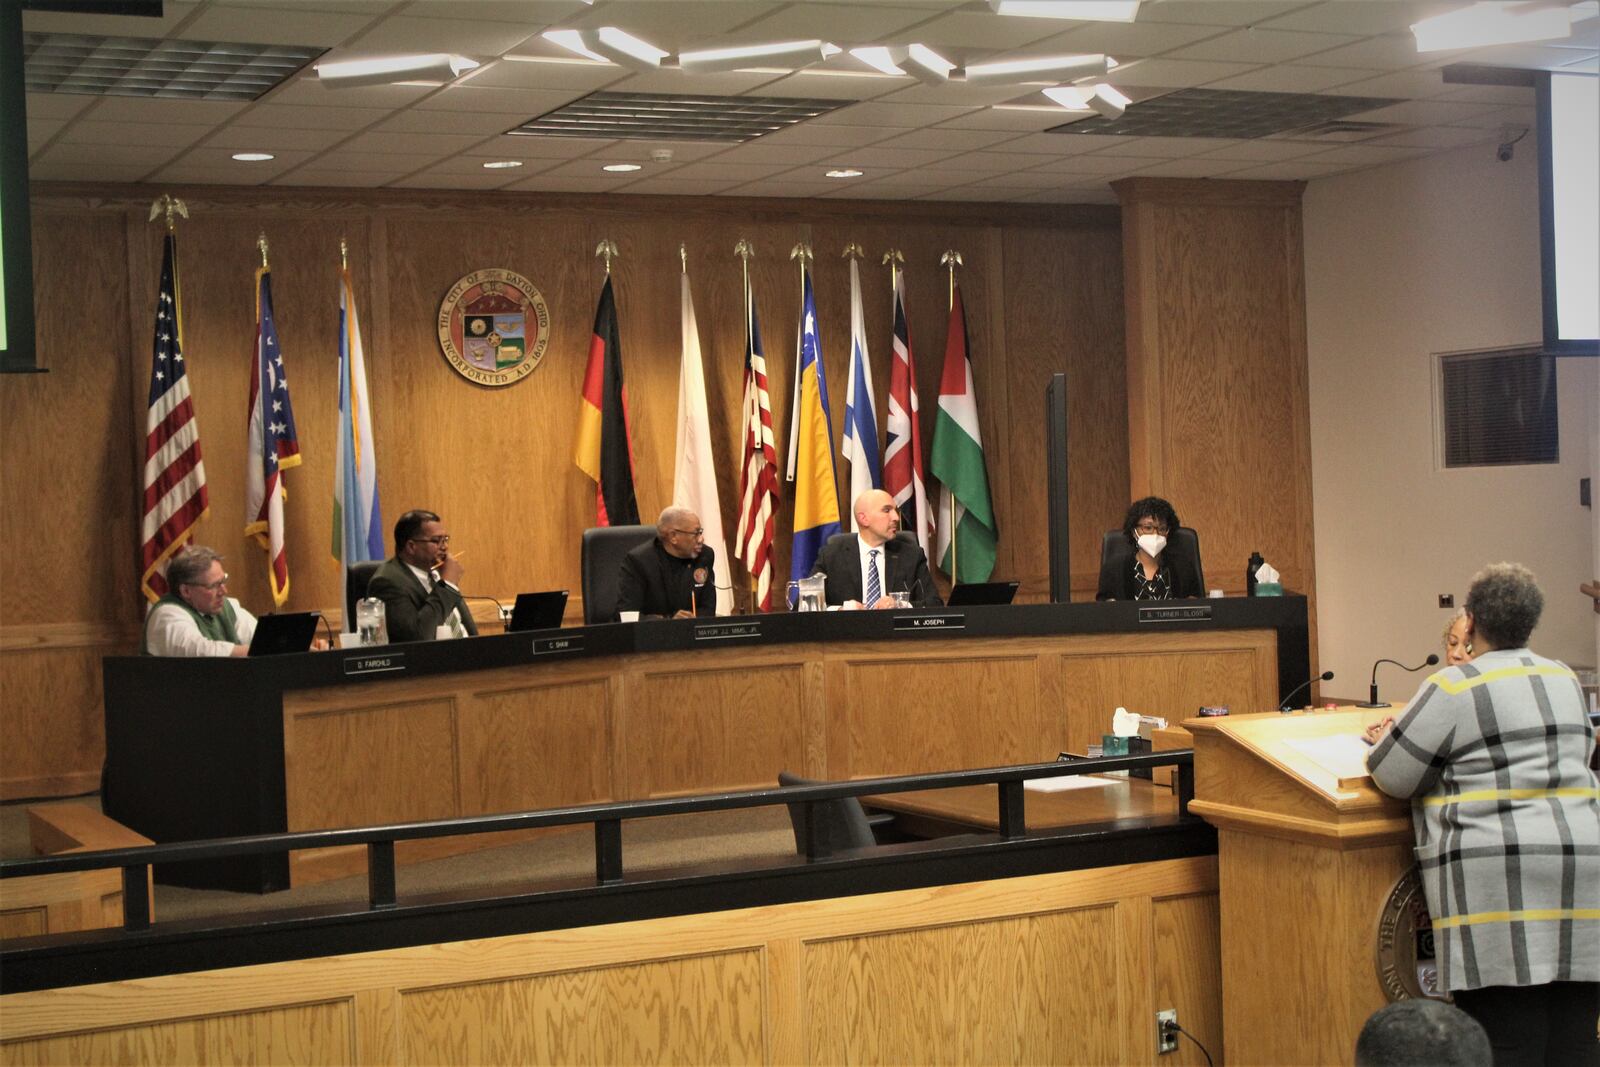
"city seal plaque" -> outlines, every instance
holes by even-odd
[[[1375,958],[1379,983],[1389,1001],[1428,997],[1438,999],[1449,999],[1439,988],[1433,930],[1418,867],[1413,864],[1395,883],[1383,905],[1378,921]]]
[[[526,378],[541,362],[549,339],[549,312],[543,297],[528,279],[507,269],[491,268],[470,272],[452,285],[440,305],[437,324],[440,346],[449,364],[464,377],[480,385],[498,387],[513,384]]]

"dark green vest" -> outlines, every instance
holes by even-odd
[[[152,605],[151,614],[160,606],[169,604],[178,606],[188,613],[195,622],[201,634],[208,639],[228,642],[235,645],[241,644],[236,627],[236,615],[229,600],[224,598],[222,611],[216,615],[203,615],[194,609],[187,601],[169,592]],[[148,639],[148,615],[141,641],[141,654],[149,656]]]

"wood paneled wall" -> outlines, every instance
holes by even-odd
[[[838,435],[848,358],[849,276],[839,252],[852,240],[865,247],[863,294],[881,427],[887,404],[891,299],[884,249],[903,249],[925,441],[930,440],[946,332],[946,279],[937,262],[946,247],[964,252],[962,282],[1001,537],[997,576],[1019,578],[1034,599],[1046,592],[1042,392],[1051,372],[1066,371],[1072,388],[1075,588],[1092,596],[1099,529],[1114,522],[1127,497],[1120,237],[1117,209],[799,201],[70,186],[34,185],[41,376],[0,378],[0,533],[20,547],[0,560],[0,660],[5,665],[0,796],[91,789],[101,755],[98,655],[134,648],[143,602],[137,591],[138,492],[161,226],[146,221],[150,200],[165,190],[186,198],[192,218],[179,226],[185,350],[205,455],[212,507],[198,538],[227,554],[232,593],[258,613],[269,606],[263,552],[243,539],[244,417],[253,340],[255,237],[270,240],[275,307],[305,463],[287,472],[290,609],[339,609],[343,585],[329,554],[335,425],[338,238],[346,237],[365,338],[385,524],[415,505],[441,512],[465,557],[465,591],[505,598],[523,590],[579,586],[578,534],[594,520],[593,488],[570,461],[580,386],[603,268],[591,253],[604,236],[622,249],[614,268],[641,509],[649,522],[671,492],[680,337],[678,245],[685,244],[705,354],[724,522],[732,535],[744,335],[737,240],[748,238],[781,455],[785,451],[799,288],[789,249],[800,240],[814,245],[821,334]],[[552,338],[542,366],[521,384],[493,391],[460,379],[441,356],[434,325],[441,296],[460,275],[497,265],[531,278],[550,306]],[[781,511],[777,574],[786,578],[790,503]]]
[[[1215,858],[1206,857],[772,906],[17,994],[0,1002],[0,1064],[256,1062],[482,1064],[597,1063],[1156,1063],[1154,1012],[1175,1007],[1185,1028],[1213,1051],[1223,1046]],[[1202,1062],[1192,1042],[1159,1060],[1174,1067]]]

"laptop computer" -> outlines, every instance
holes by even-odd
[[[953,587],[947,603],[949,607],[959,607],[981,605],[1003,605],[1011,603],[1020,584],[1017,580],[1016,581],[982,582],[958,584]]]
[[[316,631],[320,617],[319,612],[291,612],[269,614],[259,617],[248,651],[250,657],[306,652],[310,647]]]
[[[566,589],[518,594],[513,609],[511,618],[506,628],[507,632],[513,632],[557,628],[561,626],[569,594]]]

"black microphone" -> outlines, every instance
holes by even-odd
[[[1329,681],[1334,679],[1334,673],[1331,669],[1324,672],[1319,676],[1309,679],[1294,689],[1280,705],[1278,711],[1283,712],[1289,711],[1292,700],[1300,693],[1305,690],[1316,681]]]
[[[321,623],[325,632],[328,636],[328,647],[331,649],[338,647],[329,623],[325,615],[321,612],[313,612]]]
[[[459,590],[458,593],[463,601],[472,600],[488,600],[496,605],[499,612],[499,618],[503,624],[509,622],[510,617],[503,604],[493,597],[488,595],[473,595],[459,594]]]
[[[1400,667],[1407,672],[1414,672],[1439,663],[1439,655],[1430,653],[1424,662],[1415,666],[1408,667],[1396,660],[1385,658],[1378,659],[1374,664],[1371,681],[1369,687],[1369,702],[1358,704],[1358,707],[1369,709],[1392,707],[1392,704],[1378,701],[1378,688],[1376,682],[1376,675],[1378,666],[1383,663],[1390,663]]]

